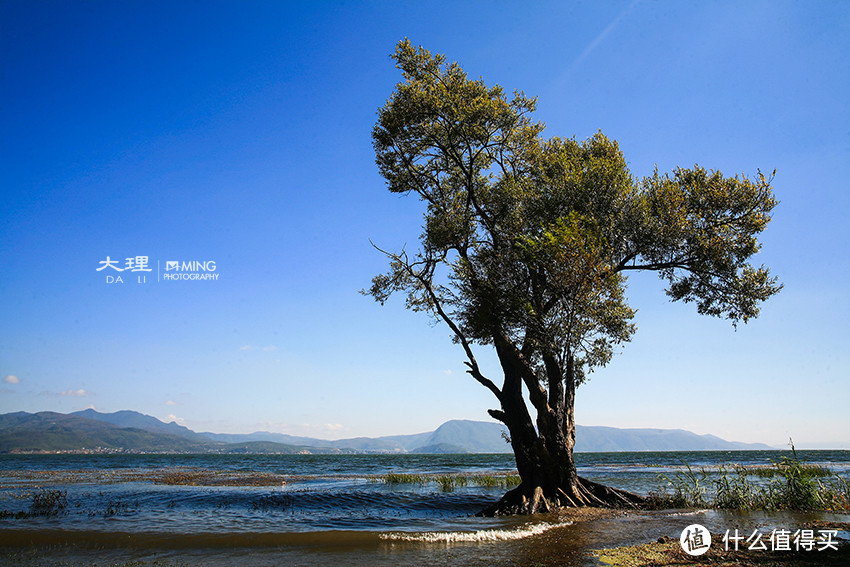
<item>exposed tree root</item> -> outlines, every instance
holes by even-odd
[[[559,487],[547,495],[542,486],[536,486],[530,490],[523,484],[509,491],[496,503],[477,514],[479,516],[525,515],[550,512],[563,508],[589,507],[612,508],[640,508],[646,500],[642,497],[629,492],[605,486],[578,476],[575,485],[567,489]]]

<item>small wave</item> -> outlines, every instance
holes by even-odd
[[[397,541],[436,543],[480,542],[490,542],[516,540],[541,534],[551,529],[570,525],[574,522],[565,522],[561,523],[540,523],[527,525],[513,530],[497,529],[482,530],[471,532],[451,532],[385,533],[380,535],[381,539]]]
[[[676,512],[668,514],[669,516],[673,516],[677,517],[682,516],[693,516],[700,515],[711,511],[708,509],[697,509],[697,510],[686,512]]]

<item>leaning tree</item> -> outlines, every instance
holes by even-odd
[[[394,292],[404,292],[408,309],[426,312],[447,325],[465,353],[468,373],[494,395],[500,406],[488,413],[507,427],[521,482],[484,514],[531,513],[567,506],[624,506],[640,504],[641,497],[578,477],[573,456],[575,440],[574,404],[576,389],[590,371],[609,362],[617,344],[630,340],[635,328],[624,292],[628,272],[652,271],[668,282],[667,292],[672,299],[696,303],[698,312],[744,322],[758,315],[758,304],[781,289],[765,267],[753,267],[747,262],[760,248],[756,235],[766,227],[775,203],[768,180],[760,172],[753,180],[696,167],[636,180],[630,173],[616,142],[599,133],[585,141],[542,137],[543,126],[531,120],[536,100],[518,92],[509,99],[500,87],[469,79],[460,67],[405,40],[399,43],[393,56],[404,77],[380,112],[372,137],[381,173],[393,193],[416,193],[426,206],[419,250],[384,251],[391,261],[388,273],[376,276],[368,293],[382,303]],[[493,346],[503,373],[500,383],[483,374],[475,355],[474,345]]]

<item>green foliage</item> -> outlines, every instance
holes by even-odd
[[[390,485],[403,484],[413,484],[424,486],[432,482],[438,485],[443,492],[450,492],[457,488],[465,487],[469,485],[492,488],[510,488],[520,485],[520,476],[513,474],[476,474],[472,475],[456,474],[443,474],[425,475],[402,473],[389,473],[376,478]]]
[[[726,317],[735,322],[748,320],[758,315],[758,304],[781,289],[765,267],[756,268],[746,263],[760,248],[756,235],[765,229],[770,219],[770,213],[777,203],[771,192],[769,181],[760,171],[754,181],[736,177],[726,178],[719,172],[696,167],[691,170],[677,168],[672,174],[661,176],[657,172],[642,182],[646,219],[644,225],[646,245],[642,255],[651,262],[661,266],[661,275],[671,283],[667,293],[674,299],[697,303],[699,313]]]
[[[482,475],[484,474],[471,476],[472,483],[476,485],[476,486],[487,487],[510,488],[518,486],[521,482],[519,475],[512,474],[504,475]]]
[[[426,478],[422,475],[418,475],[403,473],[389,473],[380,478],[386,483],[391,485],[398,484],[417,484],[422,485],[426,483]]]
[[[799,463],[799,467],[801,474],[808,478],[818,478],[832,476],[833,472],[826,467],[804,463]],[[777,466],[769,467],[750,467],[745,469],[748,475],[765,478],[772,478],[780,475],[780,470]]]
[[[664,502],[667,507],[681,508],[686,507],[703,507],[708,506],[707,493],[709,481],[707,472],[703,470],[698,474],[694,472],[690,466],[686,464],[687,471],[680,473],[672,479],[663,474],[659,476],[674,488],[672,495],[666,492],[651,495],[650,501],[659,503]]]
[[[731,469],[721,466],[715,475],[703,469],[697,474],[687,465],[687,472],[680,473],[674,477],[661,476],[668,488],[650,496],[650,507],[663,508],[711,507],[722,509],[755,510],[850,510],[850,482],[822,467],[806,464],[798,459],[792,445],[792,456],[783,458],[769,467],[745,467],[741,465],[732,465]]]
[[[414,254],[389,252],[390,271],[375,277],[368,293],[383,304],[395,292],[404,293],[408,309],[426,312],[447,324],[466,351],[472,376],[499,396],[502,392],[479,372],[471,348],[474,343],[495,345],[501,357],[512,348],[527,388],[535,389],[531,376],[551,389],[558,379],[580,384],[588,370],[607,364],[617,345],[629,340],[636,329],[631,321],[636,311],[625,302],[626,274],[631,271],[655,271],[669,283],[667,293],[674,299],[696,303],[698,312],[744,322],[758,315],[758,304],[781,289],[766,268],[747,263],[760,248],[756,237],[766,226],[775,203],[769,180],[759,173],[753,180],[696,167],[634,179],[617,144],[599,133],[584,141],[542,137],[543,125],[532,120],[536,100],[518,91],[509,98],[501,87],[469,79],[460,66],[405,40],[399,43],[393,56],[404,78],[381,110],[372,134],[378,167],[391,192],[417,195],[426,205],[420,249]],[[532,396],[537,411],[546,413],[546,395]]]
[[[434,481],[438,484],[443,492],[450,492],[459,487],[465,487],[468,483],[467,477],[455,475],[439,475],[434,477]]]

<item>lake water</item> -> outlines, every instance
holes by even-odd
[[[668,511],[614,516],[594,521],[592,529],[561,514],[530,518],[480,518],[472,516],[500,497],[507,489],[470,483],[447,490],[435,480],[440,475],[489,475],[498,478],[515,471],[511,455],[0,455],[0,549],[13,564],[67,565],[109,562],[204,565],[354,565],[479,564],[483,565],[586,564],[588,548],[651,541],[662,535],[678,536],[683,527],[698,520],[718,532],[732,526],[793,524],[813,519],[848,523],[848,515],[747,515],[706,511]],[[577,453],[579,474],[599,482],[643,494],[661,488],[665,479],[690,468],[712,472],[724,465],[766,466],[790,454],[785,451],[750,452]],[[850,451],[797,451],[802,460],[827,467],[845,478],[850,478]],[[387,483],[383,477],[391,473],[423,476],[422,482]],[[42,514],[32,514],[34,498],[42,498]]]

